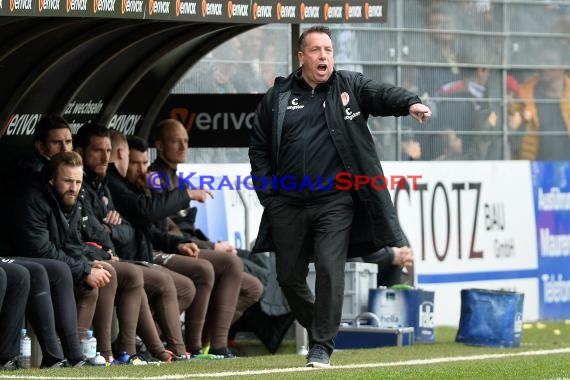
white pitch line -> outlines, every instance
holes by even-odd
[[[19,379],[42,380],[69,380],[73,379],[106,380],[173,380],[193,378],[227,377],[261,375],[311,371],[315,371],[319,369],[303,367],[293,367],[291,368],[281,368],[261,370],[255,370],[224,372],[196,373],[192,374],[180,374],[156,376],[142,377],[117,376],[113,377],[106,376],[96,377],[66,377],[42,376],[0,375],[0,379]],[[467,356],[448,357],[412,360],[382,363],[369,363],[345,365],[336,365],[324,370],[350,369],[392,367],[398,366],[425,365],[456,362],[508,358],[512,357],[539,356],[554,354],[570,353],[570,348],[560,348],[562,349],[540,350],[513,353],[497,354],[490,354]]]

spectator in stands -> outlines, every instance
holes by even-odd
[[[240,40],[236,38],[232,38],[211,52],[200,62],[193,69],[193,75],[185,80],[189,90],[194,93],[223,94],[233,94],[238,93],[239,86],[238,81],[248,81],[249,77],[241,75],[239,69],[239,63],[242,59],[241,54]]]
[[[401,138],[401,151],[397,152],[397,131],[393,125],[391,127],[392,121],[387,118],[373,117],[368,118],[368,126],[375,140],[377,153],[381,160],[418,160],[422,159],[422,150],[420,142],[415,136],[413,132],[409,131],[402,133]],[[385,123],[390,126],[385,127]]]
[[[463,160],[463,143],[462,139],[458,136],[456,131],[452,129],[445,129],[442,134],[438,134],[436,139],[436,143],[434,149],[435,156],[433,160]]]
[[[125,308],[120,305],[135,300],[125,300],[125,296],[121,291],[121,285],[128,286],[128,276],[121,282],[123,272],[141,271],[144,281],[144,288],[151,302],[169,350],[165,350],[159,338],[148,304],[146,294],[142,296],[138,330],[143,341],[153,356],[163,361],[182,359],[187,355],[179,321],[181,311],[187,309],[192,303],[196,289],[191,280],[152,263],[141,265],[134,267],[135,264],[113,258],[109,263],[115,268],[119,279],[119,291],[115,301],[119,310],[132,308]],[[136,232],[132,225],[116,211],[106,178],[112,152],[110,131],[104,126],[97,124],[87,124],[80,129],[76,137],[76,150],[82,155],[84,162],[84,178],[85,201],[88,202],[95,218],[99,221],[111,240],[119,257],[135,257],[130,249],[136,250]],[[127,150],[121,152],[128,166],[128,145]],[[115,157],[119,154],[115,148]],[[127,140],[123,137],[125,146]],[[176,276],[176,283],[172,278]]]
[[[437,96],[444,98],[456,98],[462,100],[441,102],[438,108],[437,125],[448,126],[454,129],[468,132],[462,137],[464,148],[463,159],[500,159],[500,149],[496,144],[498,137],[484,133],[498,130],[498,114],[493,108],[491,103],[488,99],[489,95],[488,91],[490,71],[487,67],[477,67],[472,69],[466,78],[445,84],[437,90]],[[446,136],[450,144],[457,142],[457,136],[447,130]],[[458,151],[452,151],[444,154],[457,155]],[[445,150],[452,146],[445,144]]]
[[[178,176],[176,171],[177,165],[185,162],[188,150],[188,133],[180,122],[172,119],[167,119],[158,123],[155,132],[155,145],[159,156],[149,167],[149,171],[158,171],[167,175],[170,179],[168,187],[169,190],[177,189],[180,185]],[[244,261],[249,256],[249,252],[238,250],[227,241],[212,242],[196,228],[195,223],[196,210],[185,208],[177,213],[170,216],[174,224],[170,224],[170,232],[190,238],[200,249],[213,250],[222,254],[238,254]],[[246,309],[260,299],[263,289],[261,282],[256,277],[244,272],[241,279],[240,293],[233,321],[241,316]],[[204,255],[207,260],[210,255]],[[216,273],[220,270],[215,267]]]
[[[408,160],[413,161],[420,160],[422,155],[421,146],[419,142],[414,137],[410,136],[404,136],[401,144],[402,146],[403,160]]]
[[[273,43],[267,44],[266,32],[261,27],[257,27],[246,32],[234,38],[231,48],[225,47],[221,47],[214,52],[217,56],[226,60],[233,60],[241,63],[236,67],[237,71],[233,81],[238,93],[258,93],[264,90],[264,78],[263,71],[269,70],[269,76],[275,59],[274,55],[268,55],[275,51],[268,48],[268,46],[274,47]],[[228,66],[226,62],[222,67]],[[226,44],[230,45],[230,41]]]
[[[430,2],[424,7],[424,11],[426,22],[426,27],[429,31],[429,40],[422,39],[412,40],[410,50],[413,55],[413,59],[423,61],[448,64],[442,68],[427,68],[420,71],[421,75],[417,80],[419,90],[421,94],[426,93],[433,97],[436,90],[442,85],[462,78],[462,69],[458,64],[465,61],[465,54],[459,41],[453,31],[457,29],[456,24],[456,18],[452,12],[449,4],[444,4],[436,2]]]
[[[265,44],[263,47],[263,52],[260,61],[260,72],[262,80],[260,85],[264,89],[272,85],[277,75],[278,68],[277,59],[278,61],[277,47],[273,44]]]
[[[322,26],[314,26],[304,31],[299,39],[300,50],[298,54],[301,67],[287,78],[277,78],[274,87],[269,90],[257,108],[250,139],[249,155],[258,198],[265,209],[254,251],[276,251],[278,280],[296,318],[308,331],[310,348],[306,366],[328,367],[341,317],[344,288],[344,264],[349,252],[359,255],[367,254],[388,245],[401,246],[403,241],[388,191],[378,191],[362,186],[358,192],[340,191],[333,186],[329,190],[311,191],[309,187],[288,191],[266,185],[269,177],[293,176],[299,185],[309,177],[313,188],[318,188],[317,177],[334,178],[339,171],[372,177],[383,174],[375,149],[374,143],[366,124],[368,116],[410,115],[421,124],[429,119],[432,113],[417,97],[404,89],[372,81],[359,73],[335,70],[330,30]],[[316,293],[314,299],[306,281],[310,259],[315,260],[316,274]]]
[[[22,368],[18,359],[20,348],[20,329],[23,321],[30,288],[30,277],[29,273],[25,268],[11,262],[0,257],[0,371],[7,370],[16,370]]]
[[[168,215],[188,206],[190,199],[203,201],[212,193],[208,190],[178,190],[160,193],[149,193],[146,169],[148,165],[148,146],[145,141],[139,138],[132,138],[129,142],[129,162],[126,171],[124,163],[115,165],[108,172],[108,183],[118,211],[131,222],[137,231],[138,250],[133,251],[137,255],[134,259],[157,263],[192,279],[196,285],[197,291],[192,305],[186,315],[186,347],[194,356],[202,353],[202,333],[208,307],[212,332],[210,336],[210,353],[227,357],[233,357],[227,347],[227,337],[231,320],[234,314],[239,288],[236,284],[241,282],[242,266],[235,256],[213,255],[201,250],[188,239],[169,234],[160,226]],[[212,256],[211,261],[222,260],[225,264],[220,266],[212,265],[208,260],[195,260],[196,256],[202,258],[207,255]],[[219,267],[222,271],[215,274],[215,267]],[[154,252],[155,249],[163,252]]]
[[[565,56],[566,52],[556,47],[545,49],[541,55],[543,64],[553,66],[550,68],[541,70],[521,85],[520,90],[521,101],[513,104],[511,112],[518,112],[528,117],[527,132],[522,139],[518,154],[515,158],[530,160],[570,160],[570,78],[561,66],[568,61]]]
[[[108,253],[96,247],[85,244],[81,239],[90,221],[84,218],[83,209],[80,200],[80,194],[83,172],[81,156],[73,152],[62,152],[51,157],[48,173],[49,181],[43,189],[30,188],[25,198],[25,207],[21,210],[16,223],[20,239],[17,254],[21,256],[56,259],[64,262],[70,267],[75,284],[78,314],[78,325],[80,336],[84,336],[87,329],[93,324],[94,330],[102,344],[108,343],[108,347],[104,346],[101,350],[102,354],[111,357],[110,342],[110,331],[115,293],[117,284],[115,273],[111,266],[105,265],[98,261],[89,261],[88,254],[100,251],[102,256]]]
[[[528,129],[528,123],[532,120],[532,115],[530,111],[522,106],[522,104],[516,104],[523,102],[519,99],[520,95],[520,85],[516,78],[509,73],[506,77],[507,101],[507,124],[510,132],[509,136],[510,152],[510,158],[517,158],[520,154],[520,147],[524,134]]]

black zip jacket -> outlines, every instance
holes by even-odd
[[[332,75],[325,102],[325,119],[333,143],[346,171],[352,175],[365,175],[371,177],[384,174],[377,155],[375,145],[367,125],[368,116],[404,116],[409,114],[409,107],[413,104],[422,102],[417,96],[402,88],[376,82],[356,72],[334,70]],[[260,201],[266,207],[276,192],[269,186],[262,188],[262,177],[270,178],[276,173],[282,136],[283,122],[295,75],[299,75],[299,69],[286,78],[276,78],[274,86],[268,91],[257,107],[250,138],[249,155],[252,168],[251,174],[259,179],[253,181]],[[386,246],[402,246],[403,242],[400,229],[388,190],[375,190],[370,186],[365,186],[354,192],[355,214],[351,235],[349,257],[366,255]],[[268,220],[264,212],[253,252],[273,251],[274,247],[270,237]]]
[[[19,214],[20,218],[15,228],[21,240],[17,246],[17,256],[56,259],[68,264],[76,283],[83,283],[85,277],[91,273],[91,267],[88,260],[100,260],[109,259],[109,255],[102,249],[87,245],[83,241],[91,241],[96,242],[98,238],[96,229],[101,227],[93,223],[95,221],[84,208],[83,202],[80,195],[73,209],[65,216],[50,186],[46,185],[43,189],[31,188],[25,197],[25,206]]]
[[[118,253],[121,258],[131,260],[153,262],[153,250],[160,250],[170,253],[176,253],[178,244],[187,242],[191,240],[166,233],[163,229],[156,227],[163,222],[168,215],[175,213],[181,209],[188,207],[190,200],[186,192],[177,190],[168,192],[154,193],[148,195],[141,189],[136,188],[119,174],[114,165],[109,165],[107,176],[108,186],[115,203],[116,208],[123,217],[127,218],[135,229],[135,237],[130,244],[121,249]]]
[[[121,224],[116,225],[103,222],[109,211],[116,210],[110,190],[107,184],[107,177],[100,181],[87,173],[84,173],[84,178],[83,187],[85,191],[85,201],[89,203],[91,209],[97,221],[106,226],[110,231],[110,238],[118,253],[123,247],[129,245],[135,237],[135,231],[133,227],[126,218],[122,217]],[[105,197],[106,202],[102,201]]]

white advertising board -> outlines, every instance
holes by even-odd
[[[414,251],[418,287],[436,291],[435,300],[435,324],[440,325],[457,325],[460,313],[460,290],[467,288],[502,289],[514,289],[525,293],[525,320],[538,318],[537,278],[538,258],[536,246],[535,223],[529,162],[511,161],[494,162],[488,161],[458,162],[387,162],[382,164],[387,177],[401,175],[407,177],[418,175],[423,176],[409,192],[396,189],[391,191],[402,228],[406,234]]]
[[[384,162],[383,167],[387,178],[394,176],[420,176],[414,185],[409,179],[410,191],[392,189],[391,193],[402,227],[414,249],[417,286],[435,291],[435,325],[458,325],[460,311],[460,290],[468,288],[501,289],[525,292],[524,320],[538,319],[537,251],[531,179],[528,162],[514,161],[470,161],[465,162]],[[249,164],[229,164],[203,165],[180,165],[179,171],[186,173],[195,172],[195,177],[212,176],[216,178],[214,189],[216,199],[207,201],[206,206],[200,205],[198,224],[212,240],[226,239],[243,248],[256,237],[262,210],[254,191],[243,186],[243,182],[250,172]],[[224,175],[233,186],[219,186]],[[241,182],[240,190],[236,190],[237,182]]]

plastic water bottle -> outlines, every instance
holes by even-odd
[[[27,334],[27,330],[25,329],[21,329],[20,352],[19,358],[22,368],[27,369],[31,368],[31,338]]]
[[[99,353],[101,352],[96,352],[96,354],[92,361],[92,364],[95,366],[106,366],[107,364],[105,358]]]
[[[93,331],[88,329],[86,338],[82,339],[81,342],[82,352],[85,357],[90,361],[94,359],[97,354],[97,341],[95,337],[93,335]]]

